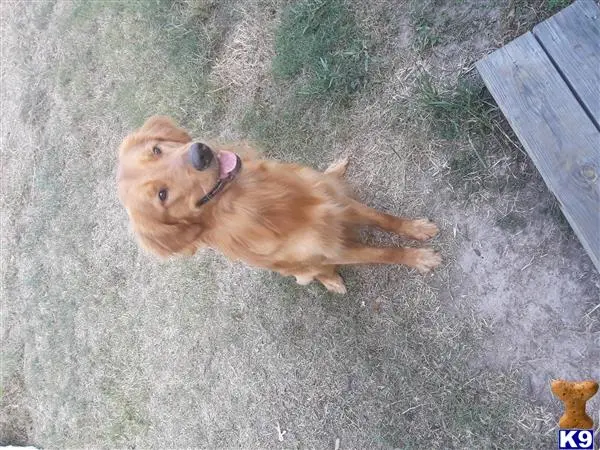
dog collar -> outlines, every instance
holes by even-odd
[[[236,155],[237,159],[236,166],[226,177],[218,180],[218,181],[211,190],[196,203],[196,206],[199,207],[203,205],[212,199],[228,185],[237,175],[240,172],[242,165],[241,159]]]

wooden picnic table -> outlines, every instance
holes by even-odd
[[[477,62],[476,66],[489,90],[550,189],[559,201],[563,212],[596,267],[600,272],[600,8],[594,0],[579,0],[547,20],[535,26],[532,31],[521,36]]]

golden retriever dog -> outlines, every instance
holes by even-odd
[[[352,198],[343,179],[348,159],[333,164],[323,173],[304,166],[246,157],[243,143],[227,145],[210,145],[192,140],[189,134],[166,117],[155,116],[148,119],[142,127],[125,138],[119,150],[118,189],[120,199],[127,211],[135,233],[143,247],[163,257],[176,254],[192,254],[202,247],[210,247],[235,260],[276,271],[285,276],[294,276],[299,284],[305,285],[316,279],[332,292],[346,293],[344,281],[337,272],[337,266],[348,264],[403,264],[424,273],[433,269],[441,263],[440,254],[428,248],[381,248],[366,246],[359,242],[356,235],[357,226],[371,225],[407,238],[421,241],[429,239],[438,233],[437,225],[425,219],[412,220],[384,213],[364,205]]]

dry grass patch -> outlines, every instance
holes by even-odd
[[[276,8],[272,5],[266,6],[259,2],[248,2],[238,12],[240,17],[224,42],[222,51],[217,58],[209,77],[213,89],[210,94],[218,99],[224,111],[224,117],[217,133],[227,138],[240,138],[238,124],[246,113],[252,106],[255,99],[269,82],[271,67],[271,61],[274,54],[273,43],[274,29],[277,21]]]
[[[536,24],[550,17],[571,4],[575,0],[511,0],[506,6],[504,17],[504,24],[507,34],[507,40],[512,39],[530,30]]]

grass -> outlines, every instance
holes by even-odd
[[[345,108],[336,102],[310,99],[299,93],[285,93],[277,89],[273,93],[253,105],[245,114],[239,125],[253,140],[259,142],[266,155],[274,158],[300,162],[307,164],[311,161],[320,160],[326,156],[330,148],[337,142],[342,141],[347,134],[347,124],[343,124]]]
[[[125,119],[130,127],[138,125],[151,114],[159,113],[174,116],[185,124],[203,123],[218,115],[218,100],[209,94],[213,87],[208,78],[217,50],[221,44],[224,30],[221,15],[227,14],[213,2],[203,0],[177,3],[159,0],[144,0],[137,2],[123,2],[114,4],[106,2],[75,2],[71,14],[64,18],[61,25],[65,33],[75,34],[98,33],[102,40],[102,44],[89,42],[84,45],[69,47],[64,61],[58,66],[58,81],[64,96],[73,95],[78,96],[89,95],[89,76],[83,72],[71,70],[75,63],[85,64],[100,76],[104,73],[112,73],[115,90],[102,92],[94,102],[82,105],[79,114],[89,113],[90,106],[99,112],[108,107]],[[103,27],[99,21],[100,17],[112,25],[118,16],[124,17],[120,26]],[[139,86],[154,86],[152,93],[142,91]]]
[[[433,48],[436,45],[441,41],[441,37],[437,34],[432,24],[426,19],[423,18],[418,20],[415,26],[416,35],[415,36],[415,44],[420,51],[422,51]]]
[[[553,12],[560,10],[568,6],[568,5],[572,3],[572,0],[548,0],[546,1],[547,9]]]
[[[367,43],[361,33],[347,4],[340,0],[305,0],[286,8],[282,13],[281,21],[274,33],[274,53],[272,63],[273,82],[269,89],[263,89],[256,97],[255,101],[243,113],[238,126],[256,141],[260,142],[270,156],[307,163],[323,154],[337,140],[343,139],[344,129],[343,118],[345,113],[352,104],[352,99],[368,86],[370,66]]]
[[[468,202],[485,200],[489,194],[500,195],[508,191],[521,190],[535,179],[535,169],[531,165],[517,139],[504,121],[500,111],[482,81],[471,76],[459,76],[454,83],[436,80],[430,74],[422,73],[417,78],[412,108],[420,128],[428,129],[431,137],[447,143],[447,156],[448,180],[454,188],[455,194]],[[498,217],[498,223],[503,225],[505,217]]]
[[[417,52],[422,53],[432,49],[442,42],[443,27],[436,23],[437,18],[436,9],[439,6],[437,0],[426,0],[424,1],[414,0],[409,1],[409,7],[411,23],[414,30],[413,41],[413,47]]]
[[[461,265],[474,244],[461,239],[464,219],[484,223],[493,207],[506,217],[493,226],[510,235],[508,241],[490,241],[490,246],[510,246],[515,257],[494,266],[492,272],[511,280],[505,298],[522,298],[521,262],[552,224],[533,229],[525,242],[519,240],[520,217],[530,217],[531,204],[523,201],[528,185],[516,187],[511,172],[519,162],[507,157],[515,148],[482,152],[480,146],[495,136],[496,113],[476,83],[443,84],[434,70],[428,79],[403,76],[429,52],[417,52],[378,29],[384,65],[376,66],[364,28],[370,9],[406,16],[410,5],[375,1],[358,16],[350,3],[303,1],[290,8],[278,1],[249,0],[236,3],[208,1],[21,3],[2,11],[2,265],[2,371],[0,379],[1,405],[12,407],[0,420],[0,444],[35,444],[40,447],[297,447],[333,447],[339,437],[342,448],[541,448],[553,445],[552,429],[560,412],[550,399],[527,392],[529,352],[510,359],[511,367],[488,360],[505,354],[489,348],[507,330],[514,331],[510,322],[493,322],[478,308],[487,296],[473,287]],[[340,153],[352,156],[348,180],[371,205],[396,213],[434,216],[445,231],[433,244],[443,252],[446,265],[427,279],[399,267],[343,268],[350,295],[343,297],[328,294],[317,284],[300,288],[291,279],[230,261],[208,250],[191,259],[159,262],[140,252],[128,230],[127,218],[115,194],[115,154],[122,136],[155,112],[172,115],[199,136],[254,137],[272,156],[323,168]],[[511,187],[503,197],[483,183],[475,193],[484,200],[467,208],[448,193],[448,177],[435,169],[447,162],[460,181],[502,170]],[[529,338],[540,348],[562,349],[556,333],[540,325]],[[562,265],[525,274],[564,273],[575,278],[581,268],[570,258]],[[573,284],[573,296],[588,301],[592,279]],[[397,107],[398,91],[417,101]],[[549,243],[566,246],[563,234],[552,234]],[[477,274],[482,279],[494,289],[489,273]],[[520,310],[507,299],[507,314]],[[277,424],[285,432],[283,444],[278,440]],[[484,162],[470,149],[469,136]],[[378,243],[384,239],[376,233],[367,238]],[[533,306],[544,298],[525,298]],[[577,337],[588,336],[574,324]],[[456,148],[455,162],[446,158]]]
[[[557,13],[574,2],[574,0],[545,0],[541,1],[533,0],[515,0],[510,2],[505,12],[506,16],[507,38],[512,39],[529,30],[536,24],[544,20]]]
[[[365,42],[358,30],[351,11],[343,0],[303,0],[288,8],[283,14],[282,20],[275,37],[275,57],[273,61],[273,71],[276,76],[286,79],[302,79],[301,84],[298,89],[299,93],[310,96],[335,96],[345,99],[365,86],[369,71],[369,57]]]
[[[462,77],[454,85],[439,85],[428,73],[424,73],[417,79],[416,107],[423,115],[433,133],[445,139],[453,139],[467,135],[490,133],[494,127],[494,122],[498,117],[499,111],[492,98],[482,82]]]

